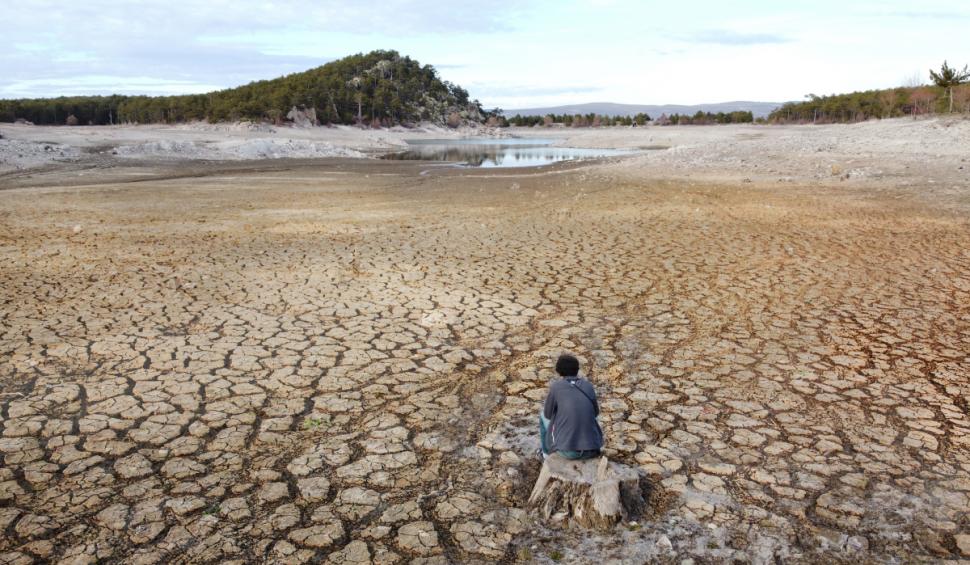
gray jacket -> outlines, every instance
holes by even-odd
[[[550,422],[548,446],[551,451],[580,451],[601,449],[603,445],[603,435],[597,420],[599,409],[595,391],[591,383],[582,377],[566,377],[552,382],[544,406],[544,415]]]

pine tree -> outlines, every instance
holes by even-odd
[[[959,71],[954,68],[949,67],[945,60],[939,73],[930,69],[930,76],[933,82],[938,86],[944,88],[949,98],[949,112],[953,113],[953,87],[963,83],[970,77],[970,69],[965,65],[963,69]]]

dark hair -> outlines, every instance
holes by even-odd
[[[575,356],[568,354],[561,354],[556,363],[555,370],[560,376],[567,377],[575,376],[578,374],[580,365],[578,360]]]

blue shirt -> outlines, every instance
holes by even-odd
[[[551,440],[549,444],[550,451],[575,451],[598,450],[603,447],[603,435],[597,420],[599,409],[595,391],[591,383],[582,377],[566,377],[552,382],[544,404],[543,414],[550,423],[549,433]]]

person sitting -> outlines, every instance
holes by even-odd
[[[587,380],[579,376],[580,365],[577,358],[568,354],[563,354],[557,360],[555,370],[563,378],[552,381],[539,422],[541,452],[543,459],[555,451],[567,459],[587,459],[599,456],[603,443],[603,435],[597,419],[599,408],[593,385]]]

